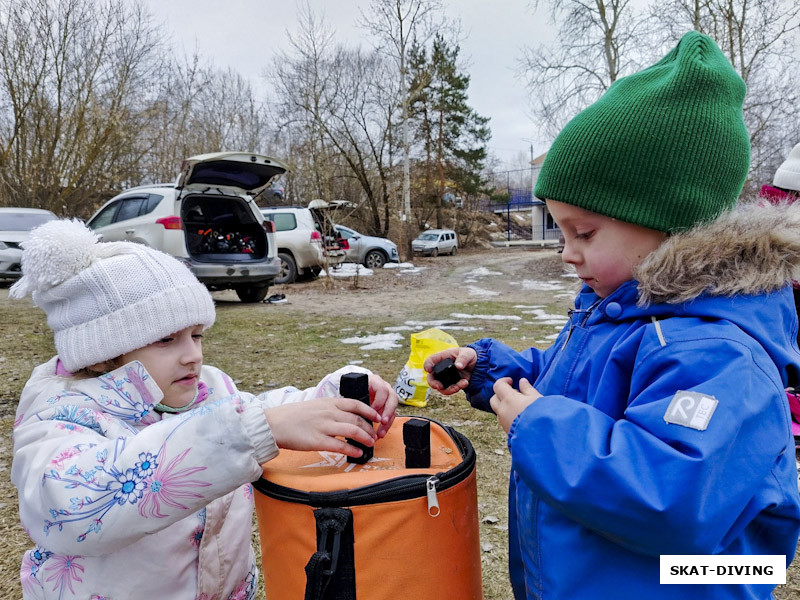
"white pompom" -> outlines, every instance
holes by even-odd
[[[23,243],[22,264],[23,277],[10,289],[10,297],[20,298],[29,293],[44,291],[67,280],[92,264],[96,256],[97,236],[80,221],[63,219],[50,221],[32,230],[30,238]]]

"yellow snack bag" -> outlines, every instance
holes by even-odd
[[[424,407],[427,403],[426,395],[429,388],[426,379],[427,375],[423,368],[423,363],[427,357],[444,349],[458,347],[457,341],[449,334],[437,328],[431,328],[420,332],[411,334],[410,338],[411,342],[410,356],[397,378],[394,388],[403,404],[419,407]]]

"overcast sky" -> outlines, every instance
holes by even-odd
[[[537,140],[537,132],[529,116],[524,87],[514,74],[523,47],[552,39],[554,32],[543,9],[534,16],[529,8],[529,0],[444,0],[447,16],[461,20],[464,37],[461,52],[471,79],[469,91],[470,104],[478,113],[491,119],[489,124],[492,131],[490,150],[509,168],[518,166],[521,160],[529,159],[532,151],[535,157],[547,149],[547,140]],[[190,52],[195,48],[218,67],[232,67],[259,87],[263,84],[262,73],[276,50],[287,48],[287,32],[297,32],[297,0],[225,0],[144,0],[157,21],[172,34],[174,43]],[[337,39],[354,44],[367,37],[365,32],[356,27],[360,8],[365,9],[369,0],[308,0],[315,13],[324,13],[325,20],[335,30]]]

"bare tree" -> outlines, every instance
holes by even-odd
[[[394,115],[393,91],[385,59],[376,52],[368,52],[333,44],[331,33],[320,19],[306,9],[298,35],[291,37],[293,52],[282,54],[275,62],[272,79],[278,117],[295,143],[293,148],[301,150],[305,157],[294,155],[295,160],[301,160],[307,165],[306,176],[313,175],[311,186],[313,197],[328,199],[337,187],[336,180],[351,179],[357,182],[367,210],[369,231],[382,234],[388,233],[391,171],[390,157],[391,125]],[[302,176],[295,169],[294,180]]]
[[[165,62],[162,66],[154,102],[146,108],[142,117],[142,128],[137,147],[141,158],[137,175],[137,183],[145,182],[150,183],[171,181],[176,175],[180,167],[180,162],[183,158],[202,152],[202,147],[192,130],[194,115],[200,92],[208,83],[208,69],[202,65],[200,56],[196,53],[190,57],[180,60],[176,59]]]
[[[537,125],[544,134],[554,137],[571,117],[594,101],[619,77],[635,69],[641,63],[636,46],[642,18],[628,0],[544,0],[549,7],[551,22],[558,26],[557,42],[554,47],[543,46],[525,48],[517,69],[530,91],[531,112]],[[540,0],[532,2],[533,9],[539,9]]]
[[[800,41],[800,4],[793,0],[670,0],[652,3],[651,10],[653,30],[668,33],[660,36],[665,46],[673,45],[687,29],[695,29],[711,36],[725,53],[747,85],[744,113],[751,139],[751,162],[750,183],[755,187],[768,180],[789,149],[800,140],[800,84],[800,55],[796,52]]]
[[[148,91],[154,89],[152,74],[159,71],[160,53],[157,31],[140,5],[117,0],[3,0],[0,4],[0,105],[4,114],[0,134],[0,196],[5,204],[34,205],[74,214],[85,214],[104,192],[135,172],[135,157],[129,150],[134,144],[140,123],[135,118],[152,98]]]
[[[402,131],[403,166],[403,208],[402,212],[403,232],[403,241],[401,245],[406,257],[411,255],[411,238],[409,229],[411,212],[410,177],[410,148],[411,140],[408,121],[410,104],[416,91],[408,87],[409,73],[408,54],[414,41],[424,45],[433,32],[433,19],[442,6],[440,0],[371,0],[367,15],[362,13],[362,26],[374,35],[378,50],[387,55],[395,65],[399,83],[399,94],[402,111],[401,123]]]

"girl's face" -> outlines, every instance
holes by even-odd
[[[633,278],[633,269],[666,239],[665,233],[614,219],[571,205],[548,199],[546,203],[552,216],[564,234],[565,246],[561,256],[563,261],[574,266],[579,277],[601,297],[607,297],[623,283]]]
[[[161,403],[174,408],[178,408],[188,405],[194,398],[198,389],[198,380],[203,359],[202,348],[203,327],[199,325],[186,328],[149,345],[122,355],[123,364],[136,360],[140,361],[164,394]]]

